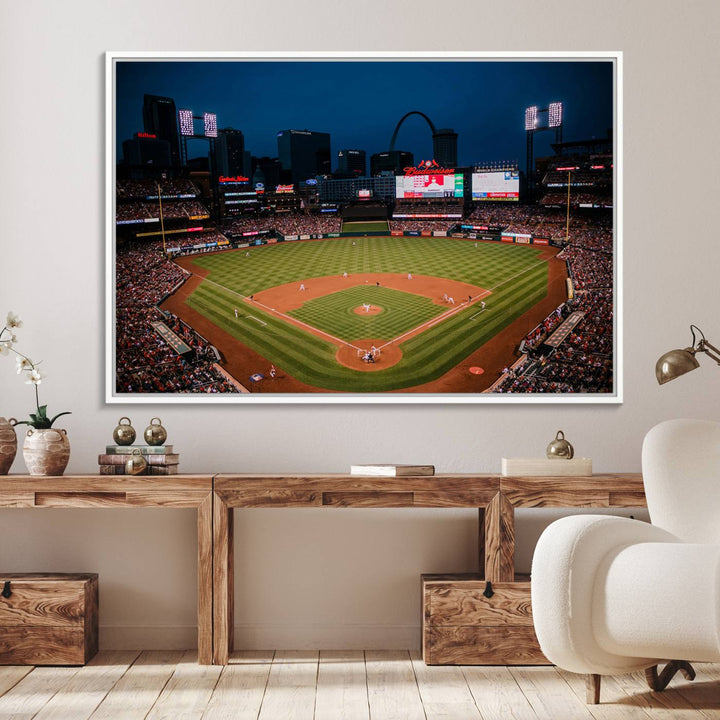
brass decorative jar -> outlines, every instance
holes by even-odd
[[[7,475],[17,453],[17,437],[14,428],[15,422],[15,418],[6,419],[0,416],[0,475]]]
[[[68,463],[70,455],[70,446],[66,431],[62,429],[49,428],[45,429],[38,429],[31,427],[27,431],[23,446],[23,456],[30,475],[37,476],[58,476],[62,475]]]
[[[561,430],[557,432],[556,437],[548,446],[546,452],[547,457],[553,459],[572,459],[574,455],[574,449],[570,442],[566,440],[563,431]]]
[[[136,438],[136,430],[132,427],[130,419],[127,417],[121,417],[116,428],[113,430],[113,438],[118,445],[132,445]]]
[[[154,417],[151,421],[149,426],[144,430],[144,437],[147,444],[155,446],[164,444],[164,443],[167,438],[167,433],[164,427],[162,426],[160,418]]]
[[[138,475],[144,473],[147,467],[147,462],[138,448],[135,448],[125,464],[125,470],[127,475]]]

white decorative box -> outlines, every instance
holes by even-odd
[[[502,476],[592,476],[592,460],[588,458],[559,459],[541,458],[502,458]]]

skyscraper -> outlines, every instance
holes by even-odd
[[[397,171],[401,171],[406,167],[414,165],[414,157],[412,153],[405,151],[391,150],[380,153],[373,154],[371,157],[371,175],[376,176],[382,174],[393,174]]]
[[[331,170],[331,158],[330,137],[329,133],[316,132],[305,130],[284,130],[277,133],[278,155],[283,168],[291,172],[293,183],[298,183],[304,180],[323,174],[329,174]]]
[[[455,168],[457,165],[457,144],[458,134],[451,128],[437,129],[433,134],[433,152],[434,158],[440,166],[448,168]]]
[[[215,150],[215,168],[218,175],[227,176],[249,176],[250,168],[245,166],[245,149],[244,136],[242,132],[233,128],[225,128],[218,131],[218,135],[214,144]]]
[[[337,157],[338,161],[337,168],[337,175],[350,177],[357,176],[361,177],[366,175],[366,153],[364,150],[350,149],[339,150]]]
[[[181,162],[176,107],[174,100],[170,98],[145,94],[143,106],[143,120],[145,132],[155,135],[159,139],[168,141],[170,145],[171,163],[175,166],[179,166]]]

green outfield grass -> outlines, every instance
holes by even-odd
[[[307,242],[286,243],[250,248],[248,258],[245,250],[198,256],[193,263],[209,270],[209,282],[203,282],[186,302],[218,326],[295,378],[316,387],[349,392],[379,392],[410,387],[438,378],[547,295],[547,262],[537,259],[543,249],[528,246],[470,242],[448,238],[394,237],[369,237],[355,239],[345,238]],[[401,344],[403,358],[397,365],[369,373],[346,368],[335,361],[336,346],[255,307],[242,306],[243,317],[235,320],[234,311],[240,298],[280,284],[341,273],[386,272],[447,277],[491,290],[486,310],[478,315],[479,307],[475,304]],[[352,293],[367,290],[361,286],[310,301],[293,314],[309,324],[337,337],[357,331],[352,323],[365,320],[391,323],[382,331],[396,338],[403,313],[417,313],[421,319],[434,316],[420,297],[386,289],[381,302],[370,301],[386,310],[373,318],[351,317],[347,311],[365,301]],[[374,337],[378,332],[361,329],[361,337]]]
[[[342,225],[342,232],[350,233],[381,232],[389,232],[388,221],[345,221]]]
[[[306,302],[302,307],[287,314],[347,342],[365,338],[391,340],[444,312],[447,308],[435,304],[428,298],[388,288],[372,286],[357,286]],[[382,312],[376,315],[356,314],[354,309],[366,303],[382,308]]]

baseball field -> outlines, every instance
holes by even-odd
[[[492,363],[513,361],[506,347],[511,336],[513,346],[562,298],[565,264],[554,258],[555,249],[445,238],[376,236],[279,243],[178,259],[178,263],[195,275],[170,302],[171,309],[204,334],[225,355],[227,369],[245,386],[251,373],[266,374],[273,363],[278,379],[276,387],[263,386],[263,391],[290,392],[330,391],[359,393],[428,390],[437,380],[454,375],[453,389],[466,392],[478,391],[467,369],[468,358],[482,366],[482,350],[491,348],[494,340],[504,334],[505,359],[492,352]]]

